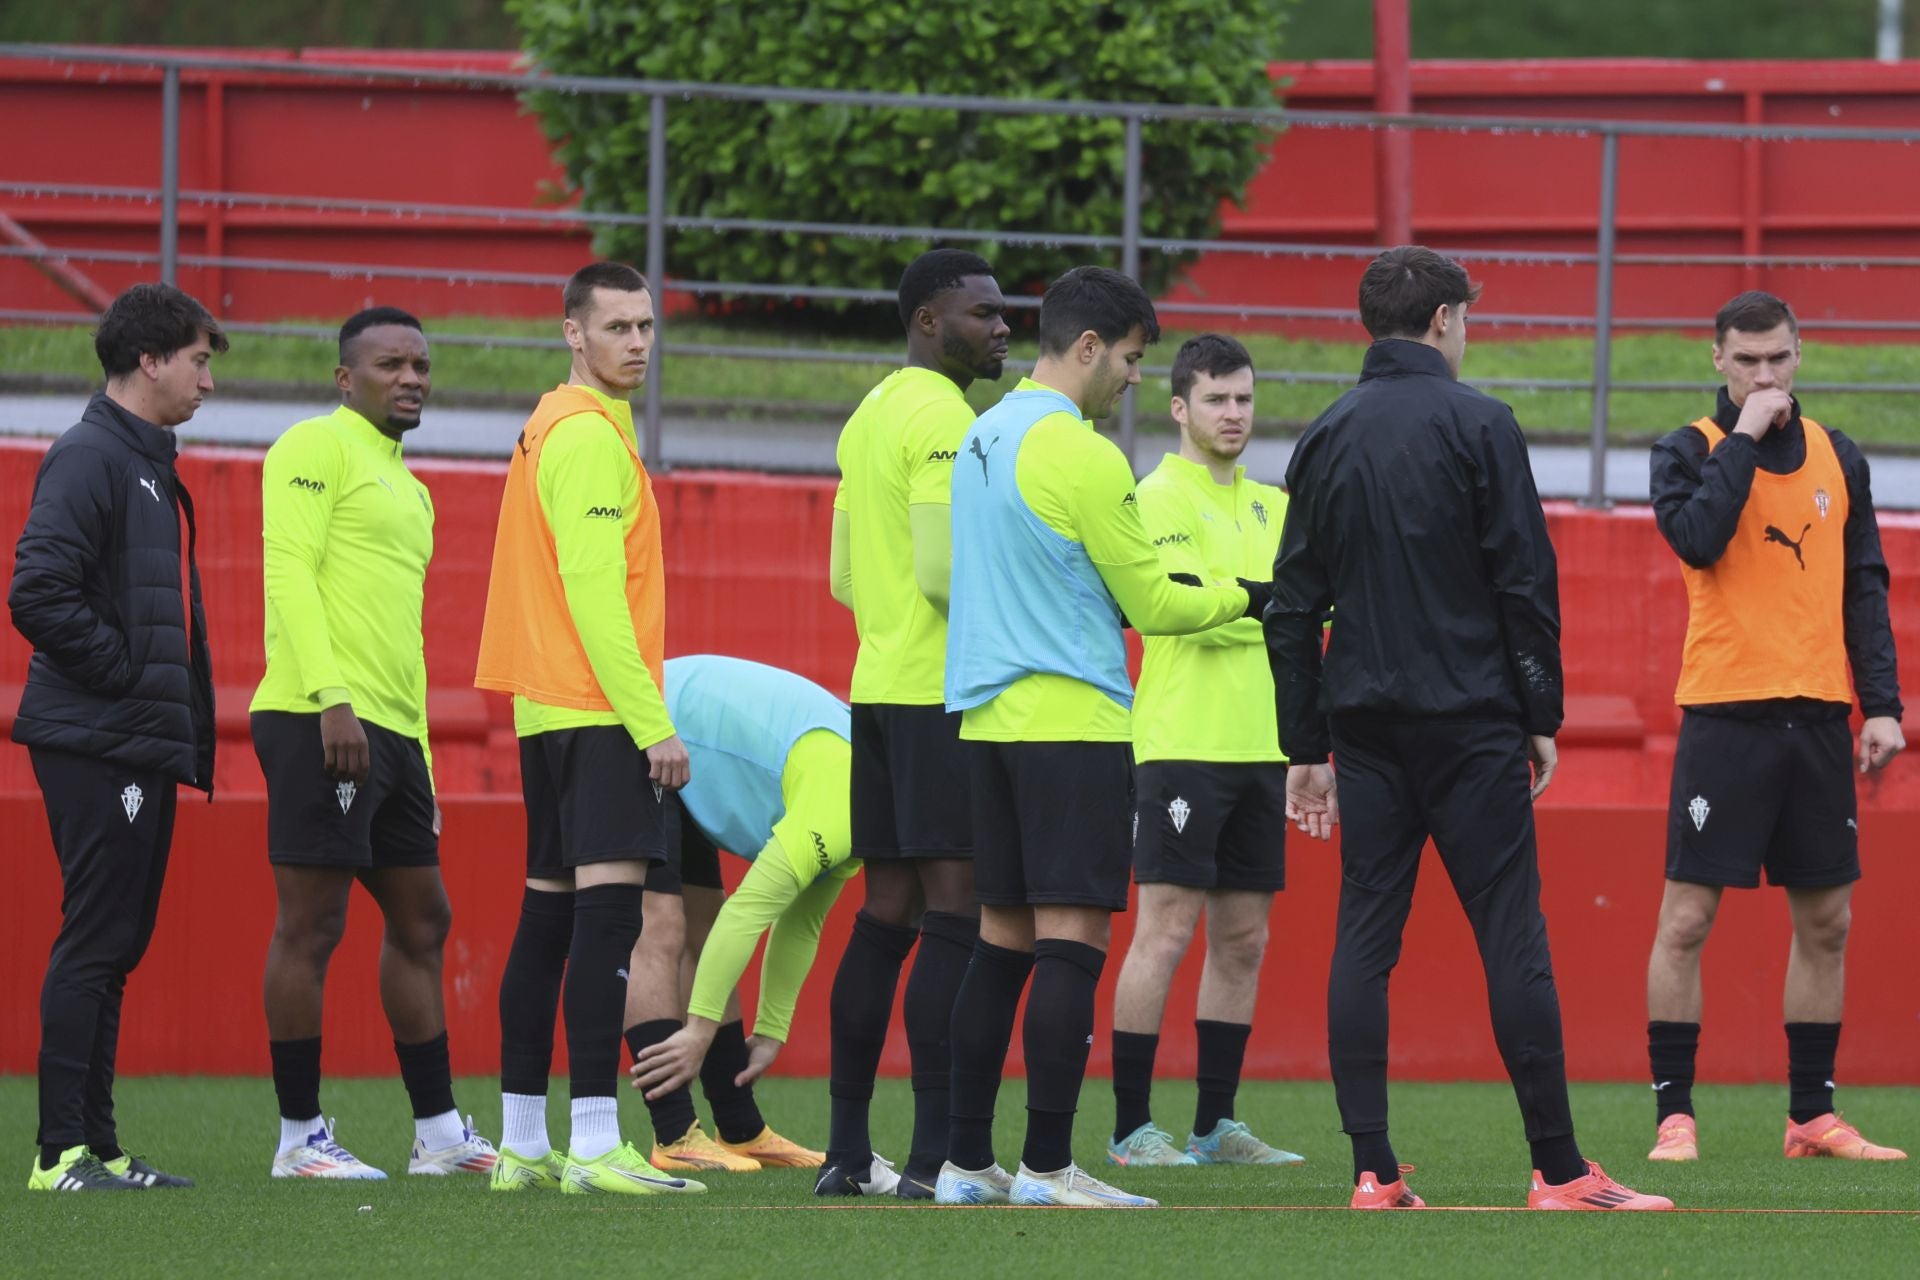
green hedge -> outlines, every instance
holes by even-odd
[[[776,0],[720,7],[694,0],[508,0],[533,61],[556,73],[920,93],[1255,106],[1274,101],[1267,71],[1293,0],[1037,0],[997,9],[886,0]],[[675,99],[668,104],[669,211],[681,215],[1118,235],[1122,227],[1123,125],[1120,120]],[[1267,137],[1252,126],[1150,122],[1143,127],[1143,235],[1152,238],[1206,238],[1217,230],[1220,201],[1238,200],[1264,158]],[[836,237],[686,231],[669,239],[669,272],[682,278],[887,289],[926,243]],[[531,101],[588,210],[645,213],[648,103],[645,97],[535,94]],[[1008,291],[1033,289],[1078,260],[1118,261],[1117,253],[991,244],[982,248]],[[620,226],[601,235],[599,251],[638,262],[644,258],[644,229]],[[1164,286],[1181,259],[1154,254],[1143,261],[1150,287]]]

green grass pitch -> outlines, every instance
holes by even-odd
[[[1644,1085],[1576,1085],[1574,1105],[1584,1151],[1631,1185],[1667,1194],[1688,1209],[1902,1210],[1899,1214],[1605,1214],[1265,1212],[1240,1206],[1342,1206],[1349,1191],[1348,1154],[1326,1084],[1248,1083],[1239,1112],[1263,1136],[1309,1156],[1305,1167],[1113,1171],[1119,1184],[1181,1208],[1157,1212],[971,1209],[813,1200],[807,1171],[712,1176],[707,1197],[674,1200],[490,1195],[477,1178],[409,1179],[403,1175],[412,1126],[398,1081],[327,1081],[322,1096],[348,1149],[397,1176],[377,1184],[275,1183],[266,1176],[277,1128],[271,1085],[260,1079],[125,1079],[118,1088],[122,1138],[166,1167],[200,1179],[195,1191],[124,1196],[31,1195],[24,1190],[36,1108],[31,1079],[0,1078],[0,1147],[16,1161],[0,1188],[0,1272],[8,1275],[335,1276],[761,1277],[1041,1277],[1364,1276],[1811,1276],[1920,1276],[1920,1161],[1878,1165],[1781,1159],[1784,1087],[1698,1088],[1705,1160],[1690,1167],[1649,1166],[1652,1111]],[[1398,1085],[1394,1088],[1395,1146],[1420,1169],[1411,1182],[1433,1206],[1523,1204],[1528,1164],[1511,1095],[1503,1085]],[[1848,1111],[1877,1142],[1920,1147],[1920,1089],[1846,1089]],[[827,1126],[824,1081],[776,1079],[761,1086],[762,1105],[777,1129],[820,1146]],[[1106,1080],[1090,1080],[1076,1140],[1079,1162],[1100,1172],[1111,1104]],[[882,1152],[903,1157],[911,1109],[905,1082],[882,1081],[873,1132]],[[1009,1167],[1019,1156],[1022,1082],[1010,1080],[1001,1097],[997,1150]],[[1155,1087],[1157,1121],[1180,1135],[1191,1121],[1192,1085],[1170,1080]],[[456,1093],[488,1135],[499,1134],[497,1082],[468,1078]],[[631,1139],[649,1133],[637,1095],[623,1093],[622,1123]],[[556,1093],[551,1123],[565,1134],[564,1104]]]

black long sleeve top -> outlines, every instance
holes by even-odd
[[[1421,343],[1389,338],[1368,349],[1359,383],[1324,412],[1301,438],[1288,469],[1289,504],[1266,623],[1282,743],[1294,763],[1320,763],[1330,755],[1329,715],[1516,719],[1530,735],[1555,734],[1564,715],[1556,564],[1522,435],[1508,406],[1456,381],[1439,351]],[[1322,623],[1330,607],[1334,621],[1322,661]]]

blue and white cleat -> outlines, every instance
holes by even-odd
[[[383,1171],[365,1164],[334,1140],[335,1121],[330,1120],[311,1133],[300,1147],[276,1155],[271,1168],[271,1176],[275,1178],[310,1178],[356,1180],[384,1180],[387,1176]]]
[[[412,1148],[408,1171],[409,1175],[426,1175],[443,1176],[460,1173],[490,1174],[498,1159],[498,1153],[491,1143],[472,1129],[472,1117],[468,1115],[461,1142],[447,1148],[429,1149],[417,1138]]]
[[[1123,1192],[1071,1164],[1061,1171],[1043,1174],[1032,1172],[1023,1163],[1014,1179],[1009,1196],[1010,1203],[1016,1205],[1103,1208],[1146,1208],[1159,1207],[1156,1200]]]
[[[974,1171],[964,1170],[947,1160],[936,1179],[934,1198],[936,1205],[1006,1205],[1015,1180],[997,1163],[984,1170]]]
[[[1112,1164],[1132,1167],[1192,1166],[1202,1162],[1193,1155],[1174,1146],[1171,1135],[1149,1123],[1141,1126],[1121,1140],[1108,1142],[1107,1157]]]
[[[1306,1159],[1299,1154],[1273,1147],[1253,1135],[1247,1125],[1237,1120],[1221,1119],[1206,1137],[1190,1134],[1187,1141],[1187,1151],[1193,1164],[1229,1164],[1269,1166],[1303,1164]]]

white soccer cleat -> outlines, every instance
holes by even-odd
[[[429,1175],[442,1176],[460,1173],[490,1174],[498,1158],[498,1153],[490,1142],[475,1132],[472,1126],[472,1116],[467,1116],[462,1141],[446,1148],[427,1150],[417,1136],[413,1145],[408,1170],[409,1175]]]
[[[1040,1174],[1030,1170],[1022,1163],[1013,1181],[1008,1200],[1013,1205],[1103,1208],[1158,1208],[1158,1202],[1150,1198],[1126,1193],[1096,1178],[1072,1164],[1056,1173]]]
[[[331,1119],[308,1136],[301,1146],[275,1155],[270,1174],[275,1178],[315,1178],[357,1180],[385,1180],[387,1175],[382,1171],[366,1164],[338,1144],[333,1137],[335,1122]]]
[[[899,1184],[900,1178],[893,1163],[876,1153],[869,1168],[868,1177],[859,1183],[862,1196],[888,1196],[894,1194]]]
[[[946,1161],[937,1177],[934,1196],[935,1203],[945,1205],[1007,1205],[1014,1178],[997,1163],[984,1170],[974,1171],[961,1169],[951,1161]]]

